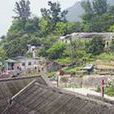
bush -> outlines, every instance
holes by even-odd
[[[98,55],[104,52],[105,43],[103,39],[103,37],[98,36],[94,36],[90,42],[88,43],[87,44],[86,49],[87,47],[87,52],[90,53],[92,53],[94,55]]]
[[[110,96],[114,96],[114,84],[112,84],[112,82],[108,84],[110,85],[105,88],[105,93]]]
[[[48,48],[47,54],[48,52],[48,57],[51,59],[57,59],[62,57],[64,51],[66,46],[65,43],[59,42],[57,42],[57,43],[53,45],[49,50]]]

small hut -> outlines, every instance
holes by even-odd
[[[14,70],[15,64],[18,62],[12,59],[9,59],[5,61],[5,69],[8,70]]]

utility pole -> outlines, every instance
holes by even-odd
[[[101,90],[102,98],[104,98],[104,83],[105,85],[104,80],[102,80],[101,83]]]

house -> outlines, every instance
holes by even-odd
[[[5,79],[0,79],[0,114],[4,114],[4,112],[6,109],[9,103],[10,99],[14,96],[24,88],[30,83],[35,80],[37,80],[35,81],[41,84],[46,85],[47,85],[47,84],[43,78],[44,77],[38,76],[34,77],[20,77]],[[15,113],[16,114],[19,112]],[[22,114],[21,112],[20,114]]]
[[[5,69],[8,70],[14,70],[15,68],[16,63],[17,65],[17,61],[12,59],[9,59],[5,61]]]
[[[7,97],[9,98],[9,103],[7,99],[5,99],[4,98],[4,96],[8,94],[3,95],[2,93],[2,97],[1,101],[2,105],[0,106],[3,106],[4,102],[7,104],[7,106],[5,105],[1,112],[3,114],[114,114],[114,104],[108,103],[107,103],[104,101],[99,100],[85,96],[72,92],[67,91],[62,89],[51,86],[48,85],[48,84],[40,82],[41,80],[42,82],[41,77],[39,81],[39,79],[35,79],[26,85],[26,86],[11,97]],[[13,89],[12,88],[13,85],[9,83],[10,86],[5,86],[6,88],[10,88],[9,90],[13,92],[13,90],[15,91],[16,87]],[[2,80],[2,84],[4,84],[6,82],[4,80],[4,83]],[[3,90],[4,86],[4,85],[2,87]],[[9,92],[8,90],[7,92]]]
[[[18,62],[17,63],[16,65],[18,69],[19,67],[21,70],[34,69],[38,66],[39,62],[39,60],[35,58],[28,58],[21,56],[19,56],[13,59]]]
[[[38,73],[38,69],[40,65],[41,61],[39,58],[28,58],[21,56],[19,56],[13,59],[9,59],[5,61],[5,65],[3,66],[5,66],[4,71],[0,77],[2,78],[3,77],[7,77],[18,76],[21,72],[25,73],[23,71],[27,72],[28,73],[32,71],[37,71]]]
[[[109,48],[111,42],[114,38],[114,33],[110,32],[99,33],[97,32],[81,32],[79,33],[75,33],[69,34],[65,36],[60,36],[59,40],[65,43],[69,43],[74,40],[79,39],[90,39],[94,36],[100,36],[104,38],[105,44],[105,48]]]

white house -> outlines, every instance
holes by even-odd
[[[39,60],[34,58],[28,58],[20,56],[21,57],[16,57],[15,60],[17,61],[17,65],[16,63],[17,67],[18,67],[22,70],[33,69],[37,68],[38,64],[39,64]]]

